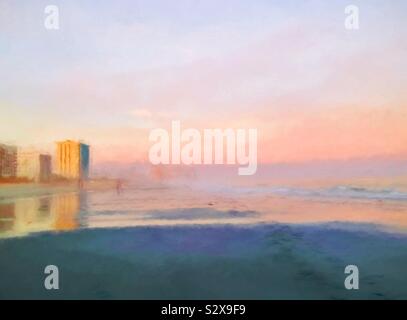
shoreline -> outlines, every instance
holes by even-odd
[[[82,190],[107,190],[115,188],[116,180],[114,179],[95,179],[86,181],[81,189],[76,181],[66,181],[60,182],[40,183],[31,182],[23,183],[14,183],[0,184],[0,201],[7,200],[11,200],[20,198],[44,196],[60,193],[71,192]]]

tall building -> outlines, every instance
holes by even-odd
[[[17,166],[17,147],[8,145],[0,144],[0,177],[14,177],[16,176]]]
[[[78,141],[66,140],[65,141],[57,142],[56,167],[57,174],[63,177],[71,179],[87,179],[89,176],[89,159],[90,155],[89,150],[89,146]]]
[[[51,156],[46,154],[41,154],[35,151],[29,151],[21,152],[19,151],[17,155],[17,176],[27,178],[36,182],[44,182],[49,180],[51,175]]]

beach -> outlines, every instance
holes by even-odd
[[[220,226],[140,227],[117,229],[103,229],[85,230],[56,234],[44,234],[0,242],[1,266],[1,298],[76,299],[405,299],[407,295],[407,280],[405,267],[407,263],[407,239],[401,236],[385,234],[380,232],[348,230],[342,226],[307,226],[264,225],[260,226]],[[43,282],[44,277],[43,268],[49,264],[58,265],[60,274],[60,289],[56,291],[44,291]],[[360,270],[360,289],[356,291],[345,290],[343,283],[345,278],[344,267],[349,264],[357,264]]]
[[[407,259],[406,206],[404,201],[368,199],[343,199],[285,195],[243,190],[238,194],[226,190],[210,193],[183,187],[156,185],[142,187],[128,186],[120,195],[114,190],[78,190],[24,198],[4,199],[0,202],[0,298],[5,299],[19,298],[58,299],[347,299],[407,299]],[[60,273],[60,290],[44,290],[45,265],[57,265]],[[346,290],[344,286],[346,265],[357,265],[360,273],[360,290]]]

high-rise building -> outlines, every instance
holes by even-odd
[[[16,176],[17,166],[17,147],[8,145],[0,144],[0,177],[14,177]]]
[[[89,150],[89,145],[76,141],[68,140],[64,140],[66,141],[57,142],[56,167],[57,174],[63,177],[71,179],[87,179],[89,176],[89,159],[90,155]]]
[[[37,182],[44,182],[49,180],[51,175],[51,156],[46,154],[42,154],[38,152],[34,151],[19,151],[17,155],[17,176],[27,178],[33,180]]]

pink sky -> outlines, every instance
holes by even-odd
[[[65,21],[60,30],[52,34],[43,29],[39,16],[31,16],[33,3],[14,8],[13,2],[4,2],[2,10],[8,14],[1,19],[7,48],[0,63],[2,69],[0,96],[1,142],[36,147],[53,152],[53,141],[64,139],[82,139],[91,145],[93,161],[101,163],[108,161],[127,163],[146,160],[149,146],[148,135],[151,129],[158,127],[169,128],[172,120],[181,120],[183,128],[257,128],[259,135],[258,157],[260,162],[269,163],[380,157],[407,157],[407,94],[405,90],[407,65],[406,22],[400,13],[406,7],[401,1],[392,5],[377,1],[359,6],[363,22],[359,31],[349,31],[344,28],[344,1],[302,3],[296,11],[288,3],[273,6],[261,1],[249,9],[242,3],[231,12],[226,5],[209,2],[202,8],[175,6],[173,11],[162,12],[159,6],[149,9],[143,17],[127,16],[125,12],[108,15],[112,8],[102,7],[98,10],[82,7],[79,2],[62,2],[60,9]],[[217,14],[213,17],[209,13],[215,5]],[[199,12],[205,12],[209,15],[201,17]]]

